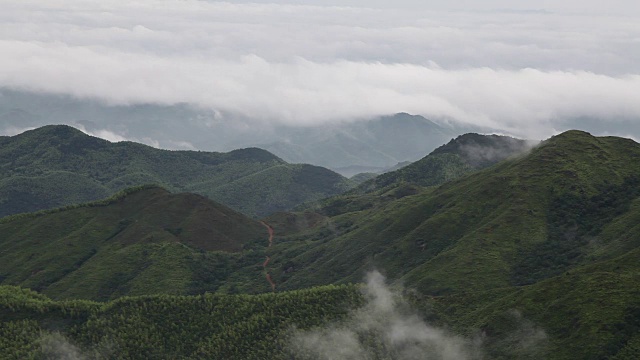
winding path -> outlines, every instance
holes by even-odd
[[[267,269],[267,267],[270,261],[271,260],[269,256],[266,256],[266,258],[263,264],[263,269],[265,273],[265,277],[267,281],[270,285],[273,291],[275,292],[276,285]],[[274,231],[272,227],[270,225],[263,221],[260,222],[267,228],[269,236],[268,240],[268,244],[267,248],[271,247],[273,243]]]

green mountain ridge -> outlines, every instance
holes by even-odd
[[[160,185],[174,191],[196,192],[221,202],[227,201],[229,206],[251,216],[263,216],[273,211],[287,210],[303,202],[316,200],[345,191],[351,185],[347,179],[327,169],[306,165],[291,165],[263,149],[251,148],[222,153],[159,150],[145,145],[129,142],[113,143],[87,135],[70,126],[47,126],[11,137],[0,139],[0,216],[43,209],[96,200],[128,187],[151,183]]]
[[[600,220],[597,229],[576,229],[575,245],[585,246],[583,237],[606,234],[607,226],[622,220],[618,217],[636,208],[630,206],[635,198],[624,197],[635,194],[635,179],[640,168],[637,157],[640,153],[640,146],[631,140],[611,137],[595,138],[586,133],[572,131],[553,137],[528,153],[433,188],[407,187],[401,184],[381,194],[341,196],[339,201],[329,201],[315,211],[329,216],[327,224],[308,236],[323,240],[305,244],[303,255],[278,254],[278,258],[300,263],[310,267],[281,281],[307,282],[306,271],[322,281],[354,281],[361,276],[361,267],[376,265],[389,271],[392,278],[400,277],[434,294],[488,285],[486,281],[492,281],[495,287],[510,286],[519,275],[510,273],[522,268],[513,259],[542,254],[555,248],[560,237],[577,225],[575,217],[591,216]],[[564,264],[564,259],[556,259],[557,264]],[[311,264],[306,258],[315,259]]]
[[[351,192],[371,192],[382,189],[387,186],[405,183],[421,186],[436,186],[461,177],[471,172],[491,166],[509,157],[524,153],[531,148],[534,142],[500,135],[484,135],[473,133],[467,133],[459,136],[436,149],[426,156],[419,160],[401,167],[393,171],[387,172],[370,180],[364,182]]]
[[[12,284],[35,289],[55,298],[109,299],[128,294],[148,294],[163,293],[182,294],[199,291],[203,276],[208,278],[207,289],[214,289],[224,281],[224,268],[219,268],[209,274],[205,268],[210,261],[230,262],[243,261],[241,256],[232,254],[247,250],[249,261],[256,263],[263,257],[248,250],[260,243],[266,245],[268,233],[264,225],[200,195],[185,193],[176,195],[154,185],[128,190],[104,201],[30,214],[22,214],[0,219],[0,279],[2,284]],[[254,276],[264,282],[259,269]]]
[[[504,312],[515,309],[542,327],[551,341],[549,359],[595,358],[635,358],[640,330],[637,319],[640,272],[640,238],[636,229],[640,214],[640,145],[631,140],[613,137],[594,137],[582,131],[568,131],[545,141],[531,151],[435,187],[425,188],[398,183],[380,192],[339,197],[339,201],[328,201],[316,211],[327,216],[322,224],[306,229],[303,234],[290,234],[277,241],[272,253],[275,280],[283,290],[304,286],[357,281],[369,268],[383,269],[389,277],[433,299],[431,309],[460,332],[480,328],[489,333],[507,333]],[[497,351],[489,358],[509,358]],[[269,219],[278,234],[278,222]]]
[[[282,124],[261,121],[220,109],[206,109],[185,104],[164,105],[154,104],[109,105],[95,99],[81,99],[58,94],[29,92],[0,87],[0,133],[13,134],[21,129],[35,128],[49,124],[65,124],[82,128],[92,134],[107,133],[168,149],[183,149],[194,148],[206,151],[226,152],[234,149],[252,147],[264,148],[290,163],[307,163],[328,168],[348,177],[356,174],[350,166],[362,167],[357,172],[371,171],[376,168],[383,170],[401,161],[415,161],[452,137],[462,133],[474,131],[489,131],[471,125],[452,122],[435,122],[420,116],[403,113],[318,125],[309,124],[305,126]]]

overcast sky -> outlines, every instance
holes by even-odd
[[[430,0],[374,1],[240,1],[224,2],[181,0],[0,0],[0,86],[73,95],[82,98],[96,98],[112,104],[158,103],[163,104],[188,103],[266,122],[313,124],[403,112],[497,127],[520,135],[553,133],[558,119],[587,116],[610,121],[640,119],[640,2],[635,0],[599,1]]]

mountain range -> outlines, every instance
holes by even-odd
[[[366,302],[349,283],[359,283],[368,271],[379,268],[396,285],[402,285],[411,304],[433,323],[482,342],[485,359],[533,358],[566,359],[635,359],[640,347],[640,238],[637,229],[640,212],[640,145],[632,140],[615,137],[595,137],[583,131],[567,131],[535,145],[506,137],[467,134],[454,139],[417,162],[369,181],[354,190],[329,199],[300,205],[296,212],[272,212],[260,223],[196,194],[172,194],[156,186],[132,189],[99,203],[9,217],[0,221],[1,284],[36,288],[59,302],[12,287],[2,288],[7,337],[15,354],[22,350],[17,344],[34,344],[26,329],[50,332],[58,329],[83,344],[95,344],[113,339],[124,350],[143,356],[163,356],[151,349],[123,339],[165,336],[162,330],[141,330],[166,326],[162,319],[147,315],[145,306],[184,313],[189,319],[209,316],[213,308],[202,301],[230,301],[239,310],[221,316],[225,324],[231,319],[245,327],[212,337],[210,343],[193,340],[203,333],[198,321],[180,328],[185,350],[163,350],[165,355],[197,357],[197,353],[233,358],[287,358],[281,341],[291,329],[274,320],[275,308],[261,302],[268,298],[279,303],[278,314],[282,319],[298,319],[303,289],[344,283],[339,296],[308,301],[309,319],[289,322],[307,328],[323,324],[318,303],[327,308],[328,318],[346,319],[340,303],[356,308]],[[148,297],[116,299],[123,295],[200,294],[208,290],[222,297]],[[130,325],[109,310],[119,308],[136,320]],[[239,332],[256,341],[230,347]],[[222,294],[272,292],[280,294],[237,297]],[[77,299],[115,300],[109,303],[72,302]],[[387,350],[374,342],[382,355]]]
[[[229,114],[197,108],[183,104],[167,106],[153,104],[139,105],[111,105],[90,99],[79,99],[68,96],[33,93],[0,88],[0,133],[13,134],[52,123],[65,124],[80,128],[89,133],[102,136],[114,141],[126,139],[165,149],[214,151],[225,152],[241,148],[256,147],[265,149],[288,162],[311,164],[329,168],[349,177],[361,172],[380,172],[392,167],[400,162],[417,160],[443,143],[462,133],[473,131],[489,131],[482,128],[450,122],[436,122],[422,117],[403,113],[321,125],[295,126],[277,122],[266,123]]]
[[[159,150],[146,145],[130,142],[114,143],[88,135],[74,128],[63,125],[50,125],[9,137],[0,137],[0,216],[51,208],[101,199],[125,188],[147,184],[159,184],[172,191],[192,192],[202,194],[248,215],[260,217],[275,211],[288,210],[302,203],[320,199],[343,192],[352,186],[348,179],[325,168],[301,164],[290,164],[262,149],[250,148],[221,153]]]
[[[597,138],[581,131],[570,131],[551,138],[529,151],[479,171],[470,173],[436,187],[423,187],[398,183],[372,193],[343,196],[323,207],[310,209],[326,218],[305,232],[284,233],[270,252],[276,281],[283,290],[309,285],[358,281],[367,269],[384,269],[388,277],[418,291],[432,300],[430,309],[462,332],[480,328],[488,334],[508,333],[509,311],[514,311],[544,328],[549,339],[549,358],[607,358],[634,351],[640,332],[638,325],[640,241],[636,231],[640,196],[640,145],[629,139],[610,137]],[[278,234],[278,215],[269,220]],[[499,351],[491,355],[500,359]],[[279,222],[287,223],[283,215]]]
[[[441,144],[467,129],[461,129],[450,126],[443,126],[420,116],[401,113],[391,116],[385,116],[369,120],[318,127],[291,129],[285,132],[286,139],[275,142],[256,145],[277,155],[287,161],[295,163],[309,163],[330,168],[348,177],[363,172],[384,172],[401,162],[418,160]]]

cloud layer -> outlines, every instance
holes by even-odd
[[[640,62],[640,28],[634,15],[601,16],[566,12],[524,11],[520,9],[467,12],[371,8],[274,4],[240,4],[197,1],[108,0],[98,3],[83,0],[15,1],[4,4],[0,20],[0,86],[100,99],[111,104],[159,103],[168,105],[186,103],[267,122],[302,125],[361,118],[404,111],[436,118],[447,118],[504,129],[521,135],[533,131],[543,136],[553,131],[559,119],[583,117],[632,120],[640,118]]]

